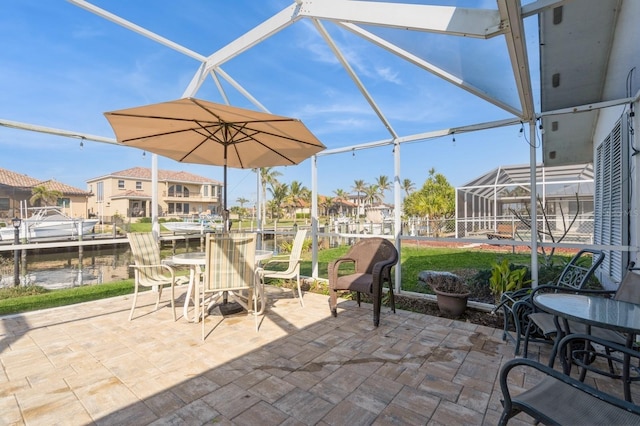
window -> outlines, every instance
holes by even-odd
[[[125,189],[125,181],[123,180],[118,180],[118,189]]]
[[[629,244],[628,228],[629,212],[628,198],[629,194],[629,175],[628,165],[625,159],[631,158],[628,154],[628,133],[626,121],[621,119],[615,125],[612,131],[596,149],[594,169],[595,175],[594,232],[594,244],[625,246]],[[628,252],[619,250],[605,250],[605,259],[600,267],[599,277],[605,287],[612,282],[621,282],[628,263]]]
[[[96,198],[97,202],[103,202],[104,200],[104,182],[97,182],[96,187]]]
[[[10,199],[8,198],[0,198],[0,210],[9,210],[10,208]]]
[[[209,185],[203,185],[203,195],[204,197],[208,197],[209,191]]]
[[[183,186],[184,185],[173,185],[169,187],[168,194],[169,197],[181,197],[188,198],[189,196],[189,190],[188,188]]]
[[[142,188],[142,183],[141,181],[137,181],[136,184],[136,190],[140,191],[144,188]]]
[[[58,198],[56,202],[56,206],[65,208],[70,206],[70,199],[68,198]]]

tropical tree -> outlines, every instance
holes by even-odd
[[[310,190],[304,186],[301,182],[295,180],[290,183],[287,199],[287,203],[293,210],[294,220],[294,224],[296,219],[295,210],[300,204],[301,201],[307,201],[310,197]]]
[[[43,202],[46,207],[50,204],[56,204],[58,199],[64,194],[61,191],[47,188],[45,185],[39,185],[32,188],[32,195],[29,200],[29,203],[34,207],[39,201]]]
[[[287,198],[289,191],[289,186],[285,183],[276,183],[270,188],[268,188],[272,196],[272,205],[275,212],[277,218],[280,218],[280,213],[283,205]],[[273,209],[272,211],[272,217],[273,215]]]
[[[415,190],[415,186],[413,182],[410,179],[406,178],[405,178],[402,183],[402,188],[407,196],[412,192]]]
[[[362,202],[360,198],[360,194],[365,192],[367,185],[364,180],[355,180],[352,189],[354,191],[356,191],[357,195],[358,215],[360,214],[360,210]]]
[[[329,211],[332,205],[334,204],[335,200],[333,197],[323,197],[322,201],[320,202],[320,206],[323,208],[324,216],[328,216],[329,215]]]
[[[262,201],[262,217],[265,218],[266,214],[266,206],[267,190],[267,186],[269,186],[273,189],[278,182],[277,177],[283,175],[278,171],[273,169],[273,167],[265,167],[259,169],[261,179]]]
[[[341,189],[338,189],[333,192],[336,196],[336,202],[339,200],[340,204],[339,212],[342,216],[343,212],[344,201],[348,199],[348,194],[345,190]]]
[[[389,190],[391,189],[391,183],[389,180],[388,176],[382,175],[377,178],[376,179],[376,184],[381,195],[381,199],[384,200],[385,193]]]
[[[405,198],[404,205],[404,211],[406,215],[427,218],[432,224],[437,235],[444,225],[444,220],[453,216],[455,212],[455,190],[448,181],[444,175],[437,173],[433,168],[429,170],[429,176],[420,190],[412,193]]]
[[[365,191],[364,196],[365,202],[371,205],[377,204],[381,202],[382,198],[380,190],[378,184],[372,184],[367,187]]]
[[[249,200],[243,197],[240,197],[236,199],[236,202],[240,204],[240,208],[243,209],[245,203],[249,202]]]

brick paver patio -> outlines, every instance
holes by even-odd
[[[290,292],[269,286],[270,305],[257,334],[251,317],[241,314],[206,322],[210,335],[202,343],[200,325],[186,322],[182,317],[173,323],[167,302],[153,313],[153,294],[141,294],[135,319],[129,323],[130,296],[2,318],[0,333],[0,424],[48,425],[53,424],[170,424],[305,425],[320,424],[343,425],[396,424],[419,425],[495,425],[501,412],[498,372],[502,364],[513,357],[513,345],[501,341],[501,330],[399,310],[395,315],[383,308],[380,327],[373,327],[371,305],[341,300],[337,319],[331,317],[326,296],[306,292],[304,309]],[[531,419],[521,414],[511,424],[532,424]],[[542,357],[547,360],[548,347],[542,347]],[[531,382],[521,377],[521,387]]]

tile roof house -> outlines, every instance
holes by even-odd
[[[90,214],[107,219],[115,215],[134,218],[151,217],[152,190],[151,169],[140,167],[134,167],[87,180],[88,187],[93,194],[89,200],[88,207]],[[158,170],[158,211],[160,217],[181,217],[203,213],[220,214],[222,209],[222,182],[183,171]]]
[[[57,205],[63,208],[68,215],[74,217],[87,217],[87,201],[91,193],[87,191],[62,183],[52,179],[43,181],[31,177],[23,174],[0,168],[0,217],[5,219],[17,216],[21,216],[20,211],[20,205],[29,205],[28,201],[31,197],[33,188],[37,186],[43,186],[50,190],[56,190],[63,194],[57,201]],[[40,206],[40,201],[35,204]]]

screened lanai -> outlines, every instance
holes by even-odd
[[[531,236],[530,223],[532,215],[531,202],[531,175],[529,165],[500,166],[456,189],[456,237],[486,236],[490,238],[529,240]],[[581,164],[547,167],[538,163],[536,170],[538,208],[537,215],[537,229],[543,240],[572,243],[593,243],[594,227],[594,179],[593,164]]]

